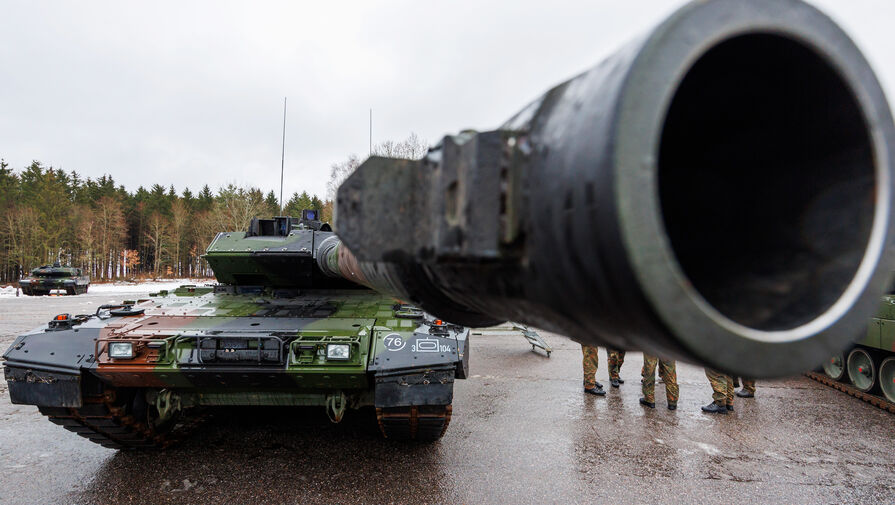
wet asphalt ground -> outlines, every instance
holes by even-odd
[[[532,350],[521,336],[478,336],[472,341],[471,378],[456,383],[453,420],[443,440],[423,447],[381,440],[370,412],[350,413],[340,425],[331,424],[320,409],[230,409],[216,411],[190,441],[164,452],[136,453],[107,450],[44,420],[35,407],[11,405],[4,381],[0,387],[0,503],[69,503],[78,504],[133,503],[543,503],[895,503],[895,416],[802,377],[759,384],[755,400],[736,399],[736,413],[720,417],[701,413],[699,407],[710,400],[710,388],[701,368],[678,364],[681,398],[676,412],[666,410],[663,392],[658,394],[655,411],[638,405],[641,354],[629,353],[621,373],[626,382],[619,390],[608,387],[603,350],[598,375],[609,393],[601,398],[581,394],[581,347],[566,338],[544,334],[555,350],[550,358]],[[61,312],[90,312],[96,305],[135,296],[104,293],[52,298],[0,298],[0,345],[5,350],[16,334],[39,325]]]

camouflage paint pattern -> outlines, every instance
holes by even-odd
[[[720,405],[733,405],[734,391],[733,380],[731,376],[722,373],[711,369],[705,369],[705,373],[710,383],[713,390],[712,398],[714,402]]]
[[[651,403],[655,403],[655,398],[654,394],[656,370],[658,366],[659,375],[665,383],[667,402],[670,404],[677,404],[679,397],[679,387],[676,376],[676,363],[671,360],[660,359],[654,356],[644,355],[644,364],[642,368],[642,390],[645,400]]]
[[[598,367],[599,360],[598,355],[598,348],[590,346],[582,345],[583,361],[582,359],[583,371],[583,384],[586,389],[590,389],[596,387],[596,381],[595,377]]]
[[[403,308],[390,297],[368,290],[317,290],[301,297],[275,298],[266,294],[235,294],[211,293],[209,288],[182,287],[175,291],[138,301],[133,307],[144,312],[138,315],[88,321],[80,327],[100,326],[100,337],[96,343],[97,366],[93,372],[108,384],[118,387],[172,388],[198,395],[202,404],[236,404],[236,398],[245,396],[239,388],[258,394],[262,392],[288,391],[316,395],[292,400],[290,404],[323,404],[325,393],[340,390],[351,396],[356,405],[370,404],[366,393],[372,386],[368,368],[385,349],[385,337],[403,339],[410,348],[423,337],[415,334],[422,322],[419,318],[407,318]],[[441,358],[457,359],[457,341],[452,335],[424,337],[437,342]],[[109,358],[108,345],[113,342],[131,342],[136,356],[129,359]],[[350,344],[350,360],[332,361],[325,358],[326,344]],[[249,352],[254,361],[268,356],[271,362],[260,363],[243,360],[225,361],[216,358],[240,352]],[[266,346],[264,341],[288,341],[282,363],[276,363],[277,345]],[[205,349],[199,342],[215,347]],[[219,373],[207,373],[214,368]]]
[[[620,379],[620,369],[623,364],[626,353],[625,351],[611,349],[607,349],[607,365],[610,379]]]

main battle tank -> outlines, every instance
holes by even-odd
[[[437,440],[450,422],[454,379],[467,377],[469,329],[440,320],[355,282],[368,282],[327,225],[316,220],[316,211],[305,211],[302,218],[253,219],[247,232],[219,233],[204,255],[220,283],[210,287],[189,286],[116,305],[103,305],[90,315],[59,315],[47,325],[17,338],[5,355],[5,374],[12,403],[36,405],[51,421],[109,448],[165,446],[183,436],[195,422],[191,414],[203,407],[239,405],[262,406],[323,406],[334,423],[340,421],[347,410],[374,407],[380,430],[389,439]]]
[[[856,46],[834,22],[813,7],[797,0],[702,0],[685,5],[657,27],[595,67],[547,91],[496,130],[448,135],[420,161],[370,158],[337,190],[335,230],[360,261],[391,265],[401,297],[448,321],[474,326],[508,319],[566,335],[582,343],[645,351],[751,377],[784,376],[803,372],[841,349],[863,329],[889,282],[893,264],[893,197],[895,174],[895,133],[890,108],[874,73]]]
[[[32,270],[29,276],[18,281],[23,294],[37,296],[48,295],[55,290],[63,291],[69,295],[73,295],[86,293],[90,284],[90,278],[84,274],[80,268],[62,266],[59,262],[55,262],[52,266],[48,265],[41,266]]]
[[[452,379],[465,375],[466,327],[513,320],[565,334],[583,343],[647,351],[755,378],[799,373],[838,351],[865,326],[889,280],[895,258],[884,253],[893,242],[893,192],[895,188],[895,127],[881,87],[857,47],[827,16],[798,0],[703,0],[691,3],[598,66],[549,90],[495,131],[448,135],[420,161],[370,158],[338,189],[336,225],[341,244],[324,230],[290,230],[289,222],[257,222],[248,234],[219,235],[207,256],[226,286],[211,294],[194,287],[122,307],[106,307],[91,317],[64,317],[42,330],[20,337],[6,355],[10,396],[16,401],[38,405],[57,422],[107,444],[155,444],[176,421],[176,413],[195,405],[230,403],[325,403],[335,415],[346,405],[374,404],[386,435],[434,439],[447,423]],[[355,303],[347,292],[323,295],[307,287],[348,288],[347,278],[417,305],[438,320],[368,291],[369,303]],[[326,360],[329,344],[347,345],[362,361],[340,367]],[[315,328],[333,319],[354,320],[347,326]]]

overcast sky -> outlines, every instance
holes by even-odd
[[[444,134],[467,128],[492,129],[550,86],[591,66],[683,4],[682,0],[593,1],[313,2],[157,2],[138,4],[129,2],[17,2],[0,0],[0,156],[19,170],[33,159],[92,177],[108,173],[130,190],[157,183],[196,190],[206,183],[213,188],[231,182],[278,190],[283,97],[288,96],[285,193],[305,189],[323,196],[330,165],[352,154],[365,155],[368,150],[368,113],[373,108],[373,142],[402,139],[412,131],[433,144]],[[891,100],[895,95],[895,2],[888,0],[815,0],[817,4],[848,31],[873,64]]]

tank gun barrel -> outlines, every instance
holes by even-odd
[[[404,296],[440,318],[473,327],[510,319],[565,334],[582,343],[647,351],[753,377],[780,376],[808,369],[840,349],[864,327],[887,283],[893,262],[884,252],[892,237],[892,201],[895,136],[890,109],[870,66],[848,36],[828,17],[799,0],[712,0],[691,3],[597,66],[549,90],[496,130],[447,136],[420,161],[370,157],[338,190],[336,232],[356,256],[359,270],[377,272]]]
[[[322,241],[317,248],[316,255],[317,265],[324,274],[332,277],[345,279],[400,299],[409,299],[409,294],[400,281],[400,277],[394,264],[388,263],[377,263],[359,262],[335,234]]]

